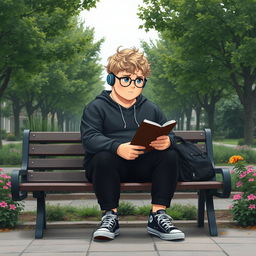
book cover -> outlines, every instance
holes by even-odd
[[[137,130],[132,140],[131,141],[131,145],[137,145],[144,146],[146,147],[145,151],[150,151],[154,149],[153,147],[149,146],[150,142],[154,140],[158,137],[164,135],[168,135],[172,130],[175,126],[177,122],[173,120],[168,121],[162,125],[159,124],[155,122],[145,119],[144,119],[140,126]]]

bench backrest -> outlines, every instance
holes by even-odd
[[[79,132],[33,132],[29,130],[24,130],[22,161],[22,169],[32,170],[35,172],[29,174],[29,179],[31,182],[40,180],[43,182],[47,181],[52,182],[60,181],[67,182],[72,182],[85,180],[83,164],[83,160],[85,153],[84,149],[81,143],[81,137]],[[206,152],[213,162],[212,151],[211,133],[209,129],[199,131],[175,131],[175,134],[196,144],[202,151]],[[47,172],[47,176],[41,171],[46,171],[49,170],[65,170],[67,171]],[[75,170],[83,170],[81,171],[73,171]]]

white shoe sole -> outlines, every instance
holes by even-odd
[[[155,235],[164,240],[178,240],[183,239],[185,238],[185,234],[184,233],[180,231],[179,232],[167,233],[169,234],[165,233],[162,233],[149,227],[147,227],[148,234],[149,233]]]
[[[96,230],[93,235],[93,239],[100,240],[112,240],[116,237],[114,236],[118,236],[120,233],[119,229],[116,230],[115,233],[113,233],[109,232],[106,228],[106,230]]]

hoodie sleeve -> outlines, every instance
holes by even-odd
[[[157,118],[156,122],[162,125],[166,122],[167,122],[167,120],[165,116],[159,108],[157,108]],[[175,145],[175,133],[172,131],[171,131],[168,136],[169,136],[171,143],[170,149],[171,147],[172,149],[173,145]]]
[[[103,118],[96,106],[94,104],[90,104],[84,109],[83,113],[80,126],[81,137],[83,146],[88,153],[94,154],[100,151],[107,150],[105,151],[110,151],[114,153],[116,153],[118,147],[121,143],[118,142],[114,139],[112,139],[103,135]]]

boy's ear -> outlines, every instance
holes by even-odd
[[[115,77],[113,73],[112,72],[108,74],[106,79],[108,84],[111,86],[113,86],[115,83]]]

